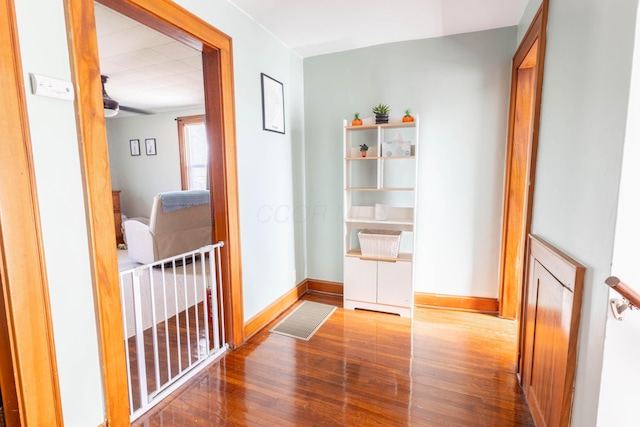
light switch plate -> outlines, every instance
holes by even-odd
[[[30,77],[32,89],[32,93],[35,95],[48,97],[71,101],[73,101],[74,97],[73,87],[71,82],[40,75],[34,73],[30,73]]]

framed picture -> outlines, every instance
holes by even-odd
[[[156,139],[154,138],[147,138],[149,139],[145,139],[146,153],[146,155],[155,155],[157,154],[156,147]]]
[[[284,109],[284,95],[283,84],[261,72],[262,101],[263,117],[263,129],[284,134],[285,132]]]
[[[131,139],[130,142],[130,152],[131,156],[139,156],[141,155],[140,148],[140,143],[139,139]]]

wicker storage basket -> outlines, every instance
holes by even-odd
[[[366,257],[383,258],[397,258],[398,254],[401,235],[402,231],[376,230],[371,230],[365,229],[358,233],[362,256]]]

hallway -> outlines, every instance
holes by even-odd
[[[230,352],[218,363],[206,368],[178,391],[136,421],[133,425],[146,427],[235,425],[282,426],[330,425],[375,426],[532,426],[533,422],[515,375],[516,359],[516,323],[485,314],[421,308],[416,308],[413,321],[393,315],[372,312],[344,310],[339,308],[308,342],[270,333],[267,327],[234,352]],[[342,307],[342,298],[307,293],[303,298]]]

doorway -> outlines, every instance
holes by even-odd
[[[89,228],[89,236],[94,290],[99,330],[104,384],[107,425],[129,425],[129,414],[123,333],[115,248],[113,244],[113,216],[111,204],[111,188],[105,127],[102,109],[102,93],[95,28],[93,3],[82,0],[66,0],[67,21],[73,82],[76,89],[76,110],[79,114],[78,127]],[[244,342],[243,329],[242,292],[235,136],[235,113],[233,90],[231,39],[173,2],[152,2],[144,0],[101,0],[101,4],[202,52],[204,76],[206,126],[210,147],[210,164],[214,230],[213,241],[224,241],[222,258],[223,290],[225,296],[226,338],[232,348]]]
[[[503,223],[500,268],[499,315],[504,318],[514,320],[520,317],[524,274],[525,253],[527,237],[530,231],[535,179],[539,121],[545,48],[545,33],[548,5],[548,1],[544,0],[514,56],[512,63],[512,76],[506,163],[503,211]]]
[[[10,0],[0,2],[0,45],[2,49],[0,65],[0,126],[3,130],[3,136],[0,140],[0,231],[0,374],[1,404],[7,425],[40,425],[55,426],[62,425],[62,412],[59,393],[56,357],[51,323],[48,287],[44,258],[29,128],[24,88],[23,73],[18,42],[14,3]]]

